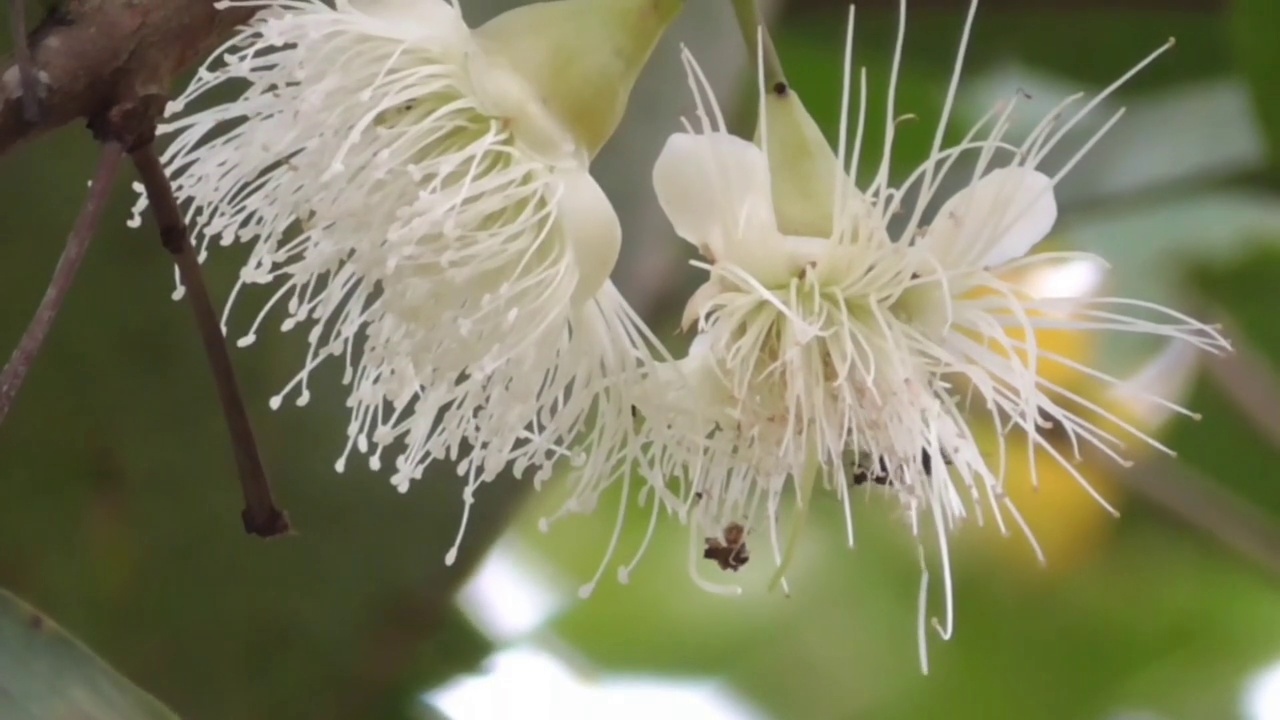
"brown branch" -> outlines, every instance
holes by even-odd
[[[220,401],[231,438],[245,504],[242,516],[246,532],[263,537],[271,537],[291,532],[287,514],[277,507],[257,446],[251,425],[235,375],[218,315],[211,301],[198,260],[189,239],[185,223],[162,165],[148,137],[130,155],[144,186],[152,212],[158,225],[162,244],[173,256],[190,302],[215,381]]]
[[[73,226],[44,296],[23,336],[0,375],[0,424],[5,419],[62,306],[66,296],[72,286],[105,210],[124,152],[119,144],[108,143],[103,146],[89,191]]]
[[[65,0],[27,36],[30,58],[28,75],[38,83],[37,93],[25,90],[19,57],[0,74],[0,155],[20,142],[80,119],[100,117],[123,99],[153,95],[166,96],[175,77],[201,59],[236,27],[253,16],[254,9],[239,7],[217,10],[213,0]],[[37,120],[29,119],[27,106],[33,97],[40,101]]]

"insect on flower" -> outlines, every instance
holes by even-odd
[[[745,539],[747,530],[739,523],[731,522],[723,528],[722,537],[705,537],[706,548],[703,553],[704,558],[715,562],[721,570],[737,572],[742,567],[746,565],[750,558]]]
[[[888,469],[888,461],[878,456],[874,464],[864,465],[856,459],[852,461],[849,481],[856,486],[864,486],[868,483],[873,483],[879,486],[886,486],[892,482],[890,478],[890,469]]]
[[[891,469],[886,459],[881,456],[873,465],[861,463],[855,455],[850,464],[850,483],[855,486],[865,485],[869,483],[882,486],[892,485]],[[932,473],[932,456],[927,448],[921,450],[920,459],[920,467],[926,475]],[[943,456],[944,462],[951,464],[944,451]]]
[[[1034,545],[1034,537],[1005,492],[1010,442],[1026,443],[1026,457],[1046,456],[1104,505],[1075,461],[1044,429],[1052,425],[1076,458],[1084,446],[1124,464],[1120,449],[1127,438],[1168,450],[1145,431],[1040,371],[1042,364],[1070,367],[1106,388],[1122,384],[1118,378],[1037,344],[1037,333],[1056,331],[1142,334],[1217,354],[1231,347],[1216,329],[1163,306],[1124,297],[1052,298],[1035,296],[1009,279],[1014,273],[1083,254],[1031,251],[1057,222],[1055,186],[1120,116],[1114,116],[1057,169],[1044,170],[1045,159],[1097,105],[1164,50],[1163,46],[1071,114],[1076,95],[1056,106],[1020,143],[1009,139],[1012,116],[1024,99],[1019,91],[995,107],[954,146],[943,146],[978,3],[972,2],[929,158],[899,183],[891,180],[897,82],[905,36],[905,19],[899,23],[883,127],[883,150],[869,177],[860,177],[863,142],[868,126],[867,78],[852,65],[853,13],[847,30],[842,118],[834,152],[794,91],[767,92],[764,64],[759,67],[760,126],[754,143],[731,135],[702,72],[686,50],[685,62],[696,105],[695,116],[669,139],[654,167],[654,190],[676,233],[696,247],[708,279],[687,302],[684,324],[698,332],[686,357],[675,364],[686,384],[669,387],[670,402],[685,406],[689,435],[705,440],[684,450],[687,481],[718,501],[697,507],[697,521],[713,527],[731,520],[768,529],[778,569],[772,582],[783,584],[817,488],[828,488],[844,506],[847,542],[853,546],[852,487],[880,483],[899,504],[917,541],[938,548],[944,584],[945,618],[926,623],[929,575],[922,550],[921,660],[928,626],[950,637],[953,613],[948,535],[967,522],[1017,525]],[[797,506],[789,532],[778,529],[783,497],[794,495]],[[978,443],[975,420],[996,428],[994,447]],[[1175,411],[1195,415],[1167,400],[1152,398]],[[1036,464],[1030,461],[1024,473],[1036,484]]]

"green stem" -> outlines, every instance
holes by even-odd
[[[732,5],[744,40],[747,46],[751,60],[752,70],[763,65],[763,76],[765,87],[778,92],[778,84],[784,92],[788,84],[775,48],[766,26],[761,17],[756,0],[732,0]]]

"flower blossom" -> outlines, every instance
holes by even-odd
[[[476,488],[507,468],[545,480],[557,459],[570,455],[590,475],[604,475],[631,451],[632,423],[625,379],[647,359],[655,343],[609,281],[622,235],[615,211],[587,167],[617,125],[635,80],[663,30],[680,8],[681,0],[562,0],[519,7],[473,30],[448,0],[338,0],[334,8],[316,0],[235,0],[235,4],[259,9],[256,18],[214,55],[171,109],[177,115],[161,131],[174,137],[163,158],[205,256],[210,246],[246,243],[251,249],[227,310],[252,302],[250,286],[271,284],[273,291],[239,344],[249,345],[272,313],[283,314],[282,330],[306,326],[308,349],[302,368],[271,405],[290,395],[305,405],[312,371],[331,356],[343,367],[351,418],[339,472],[354,449],[379,470],[385,452],[395,453],[392,481],[403,491],[434,460],[457,461],[469,509]],[[235,90],[239,95],[206,109],[188,110],[189,105]],[[582,448],[573,443],[589,425],[594,430]]]
[[[1119,116],[1115,116],[1058,169],[1044,170],[1043,161],[1077,123],[1161,51],[1155,53],[1072,113],[1081,96],[1066,99],[1017,145],[1005,138],[1020,97],[999,104],[955,146],[942,147],[977,2],[971,5],[952,79],[928,159],[898,185],[889,178],[896,124],[894,96],[904,39],[900,24],[888,94],[883,153],[871,178],[861,182],[856,173],[867,125],[866,72],[856,79],[860,97],[856,117],[851,113],[853,14],[848,27],[841,140],[834,153],[790,87],[760,73],[761,125],[755,144],[730,135],[704,77],[686,50],[685,61],[697,105],[696,116],[665,147],[653,171],[656,193],[677,234],[698,248],[708,280],[689,300],[684,321],[697,332],[688,355],[673,368],[669,410],[653,424],[683,424],[688,435],[682,496],[693,520],[691,564],[702,537],[734,524],[768,534],[781,583],[815,487],[831,489],[844,507],[849,545],[853,545],[852,493],[861,486],[895,497],[922,547],[928,537],[941,553],[946,593],[945,619],[932,623],[945,638],[951,634],[953,610],[947,535],[967,519],[1016,524],[1035,542],[1005,494],[1008,443],[1021,442],[1056,461],[1088,491],[1090,485],[1074,463],[1086,447],[1122,462],[1126,439],[1164,447],[1139,428],[1039,370],[1052,364],[1069,367],[1108,387],[1120,379],[1036,344],[1039,332],[1140,333],[1218,353],[1230,347],[1215,329],[1165,307],[1123,297],[1038,297],[1008,279],[1013,273],[1086,255],[1031,251],[1056,224],[1055,185]],[[785,538],[778,527],[782,497],[793,490],[800,509]],[[970,425],[985,416],[998,430],[996,447],[980,446]],[[928,573],[922,575],[920,630],[923,662]],[[711,590],[738,591],[699,578]]]

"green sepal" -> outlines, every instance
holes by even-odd
[[[756,132],[755,143],[767,152],[771,177],[772,193],[779,230],[786,235],[817,237],[832,236],[836,181],[839,163],[821,129],[806,110],[797,93],[783,83],[775,87],[765,88],[761,122]]]
[[[522,6],[501,14],[475,31],[475,37],[486,53],[502,59],[532,86],[550,113],[593,158],[617,128],[635,82],[661,36],[683,6],[683,0],[555,0]]]

